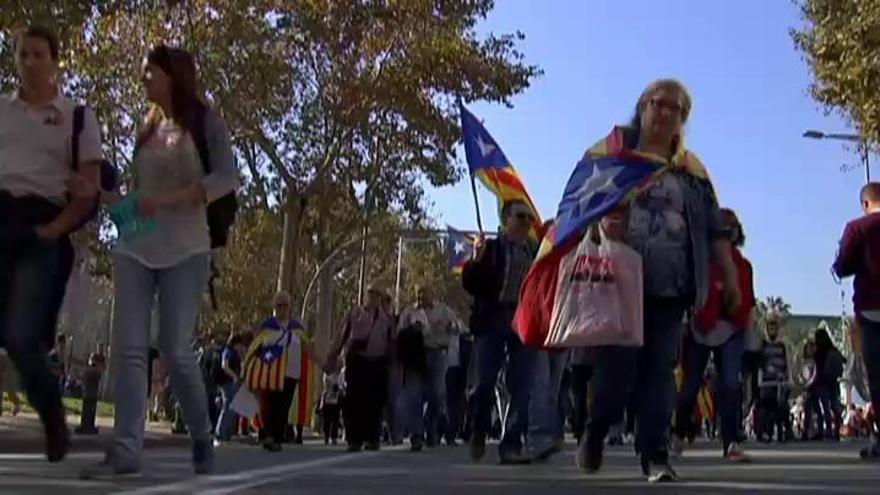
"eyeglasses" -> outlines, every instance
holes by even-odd
[[[662,99],[658,98],[652,98],[650,101],[651,106],[656,109],[662,109],[667,110],[678,115],[683,115],[684,108],[681,103]]]
[[[521,213],[517,213],[513,216],[519,220],[524,221],[531,221],[534,217],[529,213],[519,212]]]

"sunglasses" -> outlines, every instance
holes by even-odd
[[[678,115],[683,115],[684,108],[680,103],[672,101],[660,99],[661,98],[652,98],[650,101],[651,106],[656,109],[664,109],[669,111]]]
[[[529,221],[533,220],[534,216],[529,213],[519,212],[521,213],[515,213],[514,215],[518,220],[525,221]]]

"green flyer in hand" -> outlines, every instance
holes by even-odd
[[[138,198],[136,194],[129,194],[109,209],[110,216],[123,240],[130,240],[143,234],[154,231],[156,227],[156,221],[152,218],[144,217],[138,214]]]

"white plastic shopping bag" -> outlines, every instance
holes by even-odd
[[[259,411],[259,404],[258,400],[251,390],[246,386],[241,386],[235,395],[230,406],[234,411],[243,417],[248,418],[254,418]]]
[[[614,345],[640,347],[643,343],[643,285],[641,256],[631,248],[622,243],[609,240],[602,235],[598,244],[587,234],[576,249],[567,255],[561,262],[550,329],[545,343],[546,347],[581,347]]]

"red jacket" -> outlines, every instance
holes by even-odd
[[[738,285],[742,296],[742,302],[738,309],[732,314],[724,314],[722,299],[722,294],[724,287],[724,277],[723,270],[716,264],[712,265],[710,271],[710,281],[709,294],[705,305],[696,312],[695,319],[696,329],[705,333],[715,328],[719,320],[726,320],[740,330],[745,329],[749,321],[749,316],[756,303],[754,294],[752,265],[741,253],[738,248],[732,247],[731,252],[734,264],[737,270]]]

